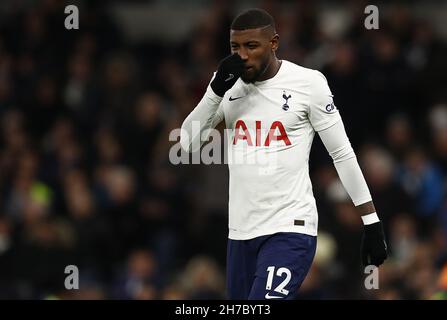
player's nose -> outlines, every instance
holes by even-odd
[[[248,56],[246,50],[240,49],[238,50],[237,51],[237,52],[243,61],[246,62],[248,60]]]

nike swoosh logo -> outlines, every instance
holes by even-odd
[[[229,99],[229,101],[233,101],[244,97],[246,96],[236,97],[234,98],[230,96]]]
[[[225,81],[225,82],[229,81],[234,78],[234,74],[230,73],[228,77]]]
[[[271,296],[269,295],[271,294],[267,293],[266,292],[265,299],[281,299],[284,297],[280,296]]]

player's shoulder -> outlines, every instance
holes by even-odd
[[[303,81],[312,86],[322,84],[327,82],[325,76],[318,70],[305,67],[289,61],[287,60],[283,60],[284,67],[286,75],[291,78],[295,80]]]

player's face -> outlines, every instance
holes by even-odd
[[[248,83],[257,81],[265,72],[270,63],[274,57],[274,52],[276,51],[278,43],[278,38],[269,27],[267,28],[262,28],[242,30],[231,30],[230,35],[230,44],[232,53],[238,53],[245,63],[245,68],[240,78],[245,82]]]

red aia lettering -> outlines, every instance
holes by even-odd
[[[283,124],[279,121],[274,121],[271,126],[268,133],[266,140],[265,138],[264,146],[270,146],[270,141],[274,140],[277,141],[283,140],[286,145],[292,145],[289,139]],[[251,136],[245,123],[243,120],[238,120],[235,125],[235,135],[233,140],[233,144],[236,144],[238,140],[247,140],[248,147],[253,145]],[[256,131],[255,136],[256,146],[261,146],[261,121],[255,121],[255,125]],[[275,131],[277,128],[279,131],[279,135],[275,135]]]
[[[236,144],[239,139],[243,140],[247,140],[248,145],[251,146],[252,146],[252,142],[251,137],[246,125],[243,120],[239,120],[236,122],[235,129],[235,134],[233,142],[233,144]],[[241,127],[244,132],[245,133],[241,134],[239,132]]]
[[[281,122],[275,120],[272,124],[267,137],[264,144],[265,146],[269,146],[271,140],[275,140],[277,141],[282,140],[284,141],[286,145],[291,145],[291,143],[283,126]],[[274,134],[276,128],[278,128],[279,129],[280,135],[276,136]]]

